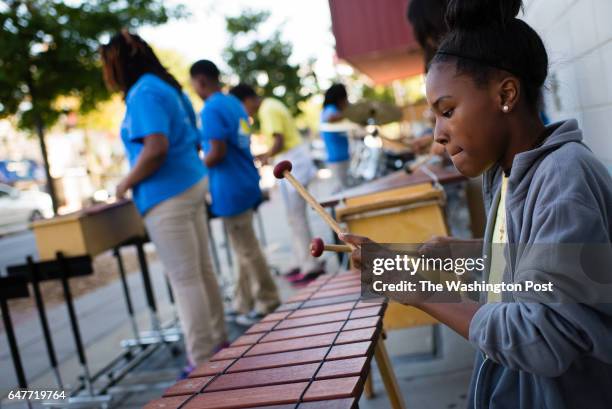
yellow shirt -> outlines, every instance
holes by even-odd
[[[258,113],[262,132],[266,138],[266,145],[270,148],[274,145],[274,133],[283,135],[284,140],[282,152],[289,150],[301,144],[301,137],[294,120],[288,108],[279,100],[272,98],[264,98],[260,106]]]
[[[498,284],[502,282],[504,272],[506,265],[505,257],[503,251],[505,246],[503,244],[507,243],[506,218],[506,212],[505,203],[507,187],[507,182],[508,178],[504,174],[502,181],[500,198],[496,214],[495,225],[494,225],[492,241],[491,262],[488,282],[491,284]],[[487,299],[488,303],[501,301],[501,293],[495,293],[489,290]]]

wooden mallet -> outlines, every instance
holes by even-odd
[[[291,174],[292,166],[290,161],[285,160],[280,162],[274,167],[273,174],[278,179],[287,179],[310,206],[317,212],[336,234],[341,235],[343,231],[336,221],[328,214],[316,200],[298,180]],[[352,249],[356,249],[355,245],[349,244],[347,245]]]
[[[310,252],[313,257],[320,257],[324,251],[343,252],[352,252],[352,248],[347,245],[329,244],[325,244],[323,240],[317,237],[312,240],[310,246]]]

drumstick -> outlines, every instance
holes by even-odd
[[[280,162],[274,167],[273,174],[278,179],[286,178],[298,192],[323,219],[337,235],[341,235],[343,232],[341,228],[338,224],[322,207],[316,200],[291,173],[292,165],[290,161],[285,160]],[[356,247],[350,244],[348,245],[353,249]]]
[[[325,244],[321,238],[315,238],[311,241],[310,248],[310,252],[313,257],[320,257],[323,253],[323,251],[344,252],[352,252],[352,248],[350,246],[346,245],[329,244]]]

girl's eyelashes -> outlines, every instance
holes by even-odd
[[[447,117],[445,118],[450,118],[452,115],[454,111],[454,109],[449,109],[442,112],[442,116]]]

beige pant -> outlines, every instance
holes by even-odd
[[[279,303],[279,297],[275,282],[271,276],[265,257],[260,246],[253,227],[253,211],[249,210],[237,215],[223,218],[224,225],[228,232],[230,242],[236,256],[238,264],[238,278],[235,289],[234,308],[237,312],[246,313],[254,309],[258,313],[265,314],[274,309]]]
[[[350,159],[345,161],[331,163],[327,163],[328,168],[332,171],[332,176],[330,181],[333,187],[332,190],[335,193],[339,192],[343,190],[348,187],[348,176],[350,165]]]
[[[319,259],[313,257],[310,253],[310,243],[312,239],[312,235],[307,214],[307,203],[295,188],[285,179],[279,181],[281,195],[285,206],[285,210],[291,234],[291,239],[293,255],[297,264],[290,266],[299,268],[302,273],[308,273],[320,267]],[[276,163],[285,160],[289,160],[293,165],[292,175],[305,187],[316,177],[316,168],[312,161],[308,147],[305,143],[286,152],[279,154],[276,159]]]
[[[144,218],[146,227],[168,276],[174,293],[179,317],[184,334],[188,356],[192,363],[201,364],[209,358],[214,347],[226,340],[223,305],[218,283],[211,263],[205,206],[206,182],[205,178],[185,192],[162,202],[149,211]]]

